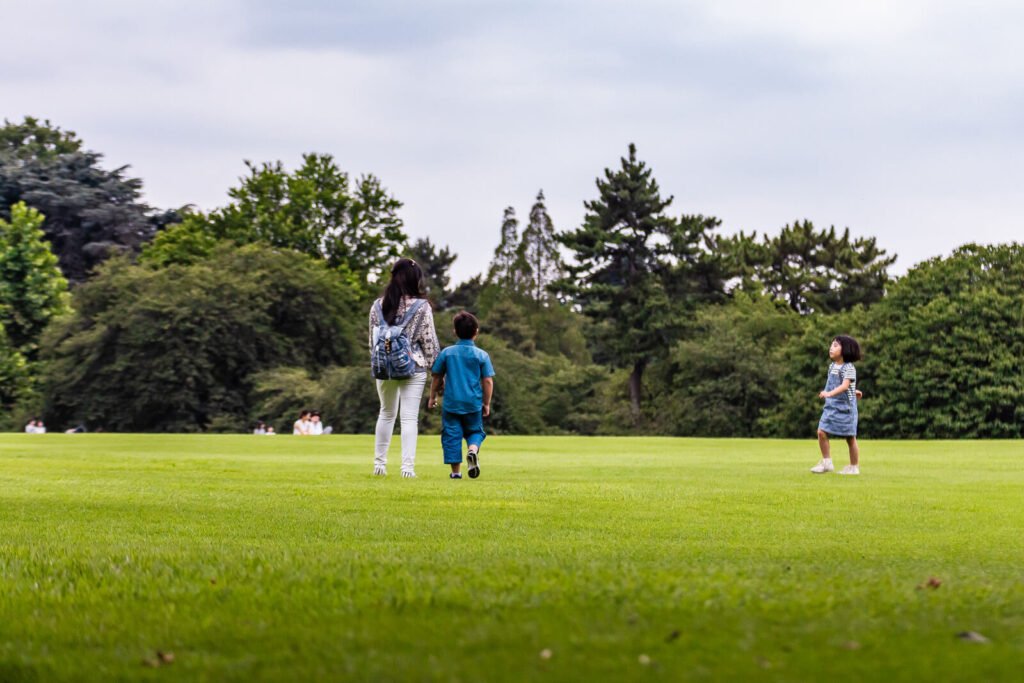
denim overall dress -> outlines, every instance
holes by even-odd
[[[851,384],[850,391],[845,391],[839,395],[826,398],[824,408],[819,422],[818,429],[832,436],[857,436],[858,412],[856,397],[851,399],[850,395],[856,387]],[[830,366],[825,388],[825,392],[830,392],[839,387],[843,381],[841,365],[834,364]]]

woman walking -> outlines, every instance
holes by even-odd
[[[391,278],[382,297],[376,300],[370,310],[369,323],[369,344],[372,352],[382,324],[392,326],[404,323],[404,333],[410,343],[410,355],[415,366],[412,376],[404,379],[376,379],[377,389],[380,400],[380,411],[376,427],[374,475],[386,476],[387,455],[396,419],[400,419],[402,452],[401,476],[408,478],[415,477],[415,461],[420,403],[427,380],[427,374],[440,350],[430,304],[422,297],[421,288],[423,273],[419,265],[411,259],[403,258],[395,262],[391,270]]]

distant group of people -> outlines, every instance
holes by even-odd
[[[329,434],[333,431],[332,427],[323,425],[322,419],[320,411],[302,410],[299,418],[293,425],[293,435],[322,435]]]
[[[25,427],[25,433],[45,434],[47,430],[42,420],[38,418],[34,418],[29,420]]]
[[[313,410],[301,410],[299,418],[293,423],[293,435],[324,435],[331,434],[333,430],[332,427],[323,425],[321,412]],[[274,427],[261,420],[257,422],[253,430],[253,435],[277,435]]]
[[[276,435],[276,431],[275,431],[273,426],[269,425],[262,421],[258,421],[255,426],[253,432],[254,435]]]

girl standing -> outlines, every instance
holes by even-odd
[[[817,473],[834,472],[834,467],[831,459],[829,436],[845,437],[849,447],[850,464],[839,473],[846,475],[859,475],[859,448],[856,438],[858,423],[858,413],[857,400],[860,393],[856,388],[856,369],[852,363],[862,358],[861,350],[857,341],[850,336],[838,335],[832,341],[829,349],[830,365],[824,390],[818,396],[826,401],[818,426],[817,433],[822,459],[810,472]]]

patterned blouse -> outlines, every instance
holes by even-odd
[[[436,334],[431,306],[428,301],[424,301],[406,328],[406,334],[412,343],[412,358],[423,373],[431,367],[440,350],[440,345]],[[369,318],[369,329],[368,344],[372,350],[374,333],[381,323],[378,313],[377,303],[382,303],[382,299],[377,299],[371,308]],[[412,297],[403,297],[400,301],[397,313],[396,320],[400,320],[411,304],[416,299]]]

